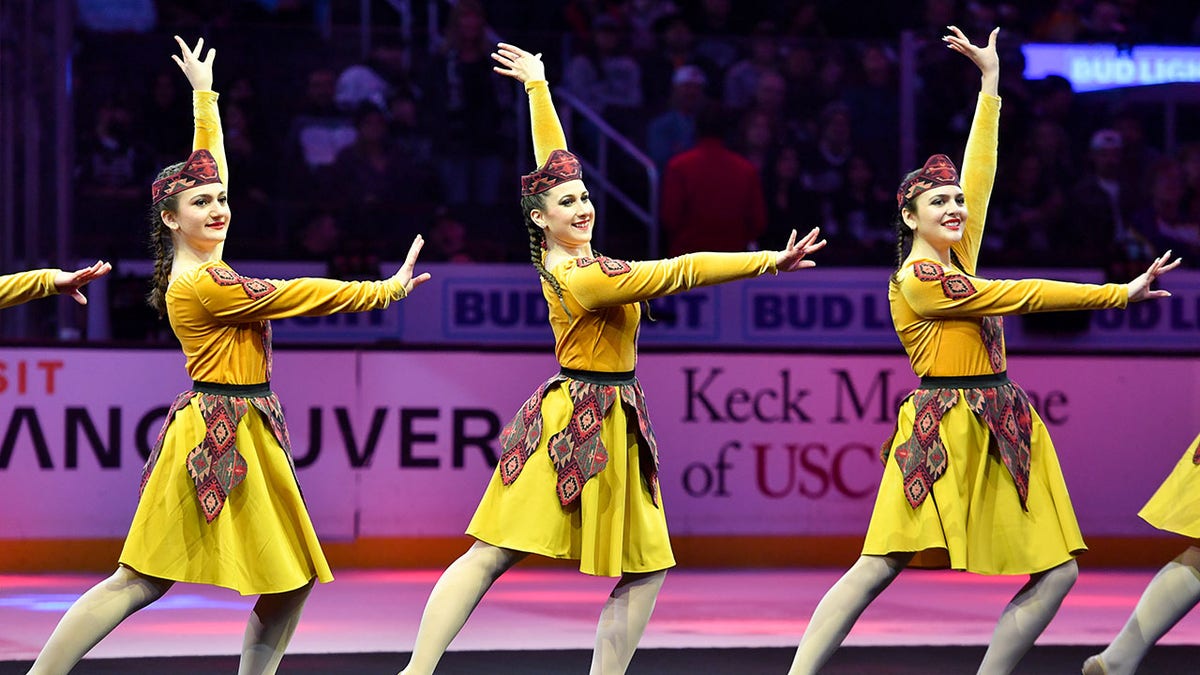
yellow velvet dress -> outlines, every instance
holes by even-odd
[[[1086,549],[1053,445],[1042,420],[1031,407],[1004,418],[1008,422],[1023,422],[1029,438],[1016,438],[1003,424],[993,429],[980,414],[999,388],[950,387],[929,392],[916,391],[898,410],[896,433],[884,449],[885,467],[862,553],[881,556],[888,553],[919,552],[913,560],[914,567],[945,567],[985,574],[1029,574],[1055,567]],[[1125,307],[1128,291],[1114,283],[1106,286],[1032,280],[989,280],[974,276],[996,164],[999,97],[980,95],[960,177],[968,208],[967,226],[962,239],[953,248],[961,268],[922,258],[909,258],[899,271],[888,292],[894,325],[917,376],[951,378],[975,377],[1005,379],[1006,359],[1000,316],[1028,312]],[[902,469],[912,450],[924,442],[933,454],[925,458],[937,469],[926,482]],[[1009,462],[998,449],[1006,445],[1028,450],[1024,456]],[[925,407],[918,409],[918,392],[934,395],[925,399],[932,407],[942,406],[931,415]],[[1015,385],[1004,385],[1021,400],[1028,401]]]
[[[5,275],[0,275],[0,309],[18,305],[28,301],[54,295],[58,292],[54,285],[53,280],[59,269],[40,269]]]
[[[384,308],[406,294],[398,281],[346,282],[324,279],[263,280],[240,276],[224,262],[208,262],[171,280],[165,300],[171,325],[184,350],[187,372],[196,383],[172,405],[143,475],[139,502],[119,562],[148,576],[228,587],[244,595],[293,591],[314,578],[324,583],[333,579],[304,503],[291,459],[288,436],[278,399],[268,390],[271,373],[270,319],[297,316],[313,316]],[[214,92],[195,92],[196,148],[208,148],[218,160],[220,174],[228,186]]]
[[[1197,461],[1200,457],[1200,435],[1193,442],[1184,453],[1174,468],[1140,512],[1139,516],[1156,528],[1200,540],[1200,465]]]
[[[602,418],[580,434],[594,434],[578,481],[558,469],[552,439],[569,436],[572,424],[588,418],[582,407],[589,384],[570,375],[576,371],[605,374],[628,373],[634,370],[641,301],[707,285],[775,272],[773,252],[747,253],[697,253],[662,261],[628,262],[603,257],[567,259],[548,270],[562,287],[562,301],[546,280],[541,282],[555,339],[555,355],[566,376],[553,376],[534,394],[502,434],[503,446],[518,445],[510,437],[519,436],[526,452],[505,452],[466,531],[469,535],[492,545],[556,558],[578,560],[581,573],[604,576],[662,570],[674,565],[663,506],[657,486],[657,447],[635,377],[625,385],[598,385],[590,390],[604,400]],[[538,165],[565,143],[545,81],[527,83]]]

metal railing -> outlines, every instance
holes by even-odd
[[[606,216],[608,212],[606,202],[610,197],[624,207],[645,230],[647,246],[643,258],[653,258],[660,255],[659,198],[659,172],[654,162],[636,144],[606,121],[603,117],[566,88],[558,88],[555,92],[556,106],[566,134],[570,139],[576,116],[587,121],[596,133],[595,157],[580,157],[596,209],[597,228],[593,239],[598,249],[604,246]],[[647,191],[646,204],[642,204],[609,179],[610,147],[624,153],[645,172]],[[518,116],[523,128],[518,146],[520,160],[518,166],[527,166],[531,153],[528,149],[528,113],[523,111]]]

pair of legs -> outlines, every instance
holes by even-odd
[[[1103,652],[1088,659],[1083,666],[1084,675],[1125,675],[1134,673],[1149,649],[1181,619],[1200,602],[1200,544],[1193,544],[1159,571],[1147,586],[1124,627]]]
[[[899,574],[912,559],[913,553],[897,553],[883,556],[863,555],[851,568],[826,594],[818,605],[801,640],[789,673],[793,675],[816,673],[839,647],[862,612]],[[988,649],[978,671],[982,674],[1009,674],[1052,619],[1077,577],[1078,569],[1074,559],[1048,570],[1031,575],[1029,581],[1012,599],[1001,614]]]
[[[93,587],[75,602],[60,621],[30,670],[28,675],[56,675],[68,673],[78,661],[127,617],[163,596],[173,585],[173,581],[146,576],[122,565],[112,576]],[[293,591],[262,595],[256,603],[247,623],[238,675],[267,675],[275,672],[298,623],[302,610],[313,584],[311,580],[307,584]]]
[[[423,613],[411,659],[402,675],[427,675],[432,673],[451,642],[494,581],[529,554],[476,541],[465,554],[448,567],[435,585]],[[648,573],[623,573],[606,601],[599,620],[590,675],[620,674],[625,672],[647,624],[666,574],[665,570]]]

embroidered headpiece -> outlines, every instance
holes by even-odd
[[[952,160],[944,154],[935,154],[930,157],[919,171],[901,184],[897,192],[897,205],[902,208],[905,202],[932,188],[950,185],[959,185],[959,174]]]
[[[221,182],[218,172],[217,162],[211,153],[206,149],[198,149],[190,155],[178,172],[154,181],[152,185],[152,204],[157,204],[164,199],[178,193],[193,187]]]
[[[536,171],[522,176],[521,197],[538,194],[566,182],[582,178],[582,169],[579,161],[571,152],[561,149],[556,149],[551,153],[543,166]]]

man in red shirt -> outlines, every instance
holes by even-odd
[[[668,242],[668,255],[673,256],[696,251],[744,251],[753,248],[753,243],[766,228],[766,209],[761,180],[757,170],[748,160],[726,147],[722,139],[724,114],[718,106],[708,106],[697,116],[697,143],[692,149],[679,153],[670,160],[664,172],[661,207],[661,223]]]

